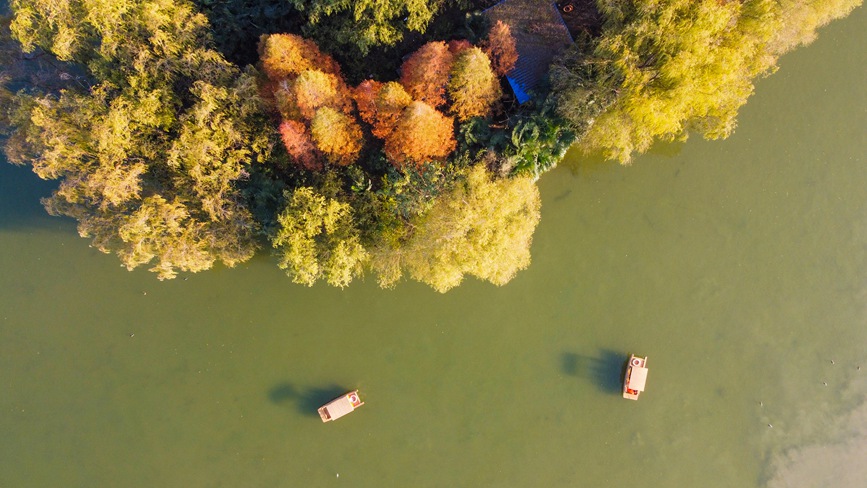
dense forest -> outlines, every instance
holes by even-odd
[[[39,177],[59,181],[56,191],[42,202],[50,214],[74,217],[80,234],[101,251],[116,254],[129,270],[145,264],[161,279],[243,262],[267,247],[293,282],[309,285],[322,281],[341,288],[367,273],[389,288],[406,275],[444,293],[468,274],[501,286],[529,265],[531,238],[541,216],[536,180],[561,160],[570,146],[626,163],[657,140],[685,139],[691,132],[710,139],[727,137],[735,128],[737,112],[752,93],[754,79],[772,73],[781,54],[813,40],[819,27],[850,12],[861,0],[566,0],[550,7],[569,16],[565,23],[574,42],[555,56],[542,83],[519,104],[507,79],[519,58],[520,27],[484,14],[494,1],[430,0],[11,0],[0,21],[0,133],[9,162],[30,167]]]

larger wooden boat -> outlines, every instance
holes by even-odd
[[[365,403],[360,400],[358,393],[358,389],[343,395],[335,399],[318,409],[318,412],[323,422],[335,420],[353,411]]]
[[[632,354],[629,359],[624,377],[623,392],[623,397],[627,399],[637,400],[641,392],[644,391],[648,370],[646,366],[647,357],[641,358]]]

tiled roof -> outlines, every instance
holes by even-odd
[[[493,22],[499,20],[508,25],[515,40],[519,58],[514,68],[508,73],[507,77],[520,104],[530,99],[529,93],[546,77],[553,58],[571,44],[573,40],[558,10],[552,1],[544,0],[504,0],[483,12]]]

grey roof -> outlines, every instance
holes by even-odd
[[[348,394],[334,400],[323,407],[327,412],[331,420],[334,420],[343,416],[353,411],[354,408],[348,397],[350,396]]]
[[[518,101],[522,103],[529,98],[528,92],[537,87],[547,74],[553,58],[571,44],[573,40],[558,10],[553,2],[548,0],[504,0],[483,12],[493,23],[500,20],[509,26],[516,43],[518,58],[516,65],[508,74],[509,81],[515,91]]]
[[[643,367],[636,366],[632,368],[629,380],[629,388],[633,390],[639,391],[643,391],[645,387],[648,369]]]

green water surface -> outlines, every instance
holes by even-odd
[[[852,436],[841,420],[863,407],[867,366],[867,16],[863,8],[823,30],[817,43],[783,57],[779,73],[759,82],[734,135],[725,141],[659,145],[628,168],[572,155],[560,168],[541,177],[542,220],[533,242],[533,265],[501,289],[472,279],[443,296],[413,281],[384,292],[369,278],[344,290],[292,285],[266,253],[236,269],[218,269],[161,283],[144,269],[128,273],[115,258],[91,249],[70,220],[48,217],[37,202],[53,188],[23,168],[0,165],[0,487],[546,487],[743,488],[773,486],[793,452]],[[648,386],[638,403],[620,398],[620,369],[629,351],[649,356]],[[338,393],[358,387],[366,404],[348,417],[323,425],[315,408]]]

